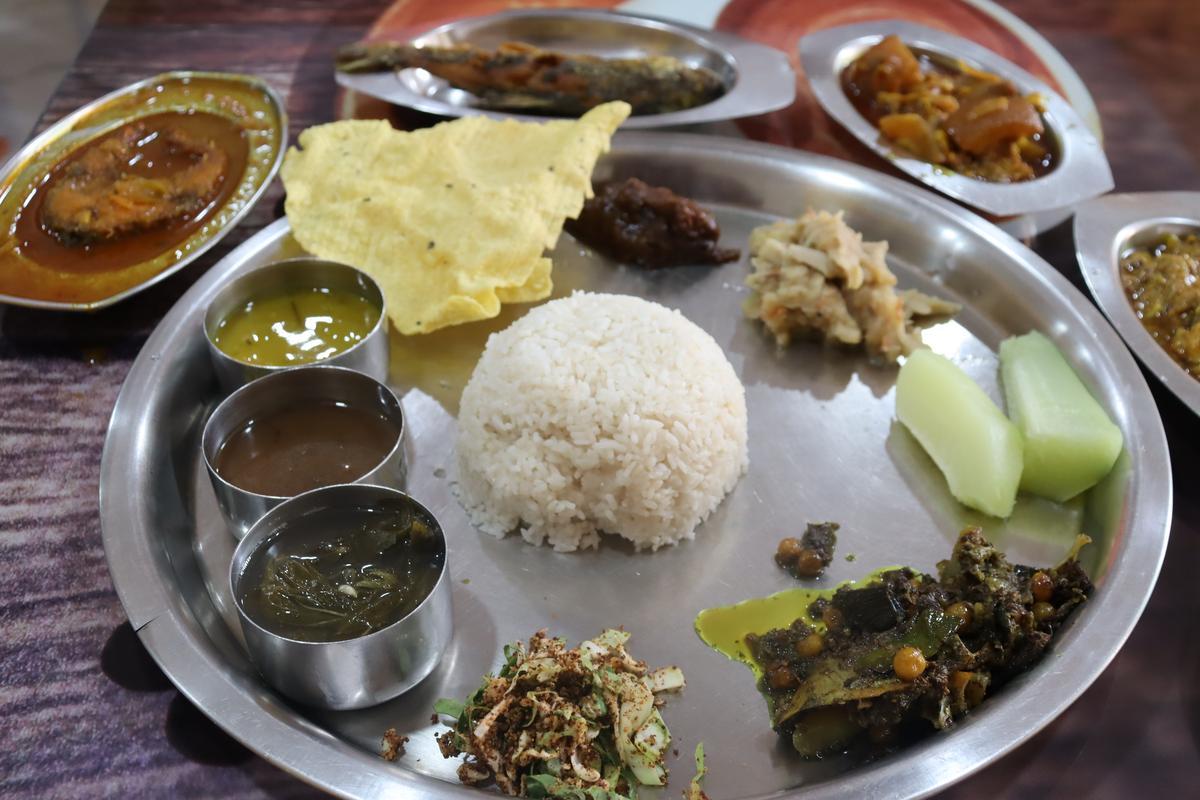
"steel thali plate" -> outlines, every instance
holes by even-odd
[[[141,640],[184,694],[223,728],[274,764],[344,797],[480,797],[454,780],[455,762],[441,759],[432,738],[431,707],[437,696],[465,697],[500,662],[502,645],[545,627],[575,643],[610,625],[629,629],[633,654],[653,665],[680,664],[688,686],[663,708],[677,747],[671,787],[648,798],[673,796],[689,778],[691,749],[703,740],[711,770],[705,787],[713,797],[919,797],[946,786],[1007,753],[1056,717],[1100,674],[1130,633],[1151,593],[1165,550],[1171,513],[1170,467],[1161,421],[1137,365],[1091,304],[1038,256],[987,222],[920,189],[843,162],[765,145],[687,135],[619,134],[596,178],[635,176],[672,187],[716,210],[726,245],[743,247],[753,226],[812,208],[845,209],[849,225],[891,244],[889,262],[902,284],[956,299],[965,305],[959,318],[926,331],[927,344],[953,359],[997,398],[995,349],[1004,336],[1037,328],[1056,341],[1124,433],[1126,450],[1113,474],[1084,500],[1064,506],[1025,499],[1007,523],[972,515],[952,500],[937,469],[892,417],[895,368],[874,366],[857,354],[801,343],[783,351],[741,312],[747,263],[646,272],[611,264],[564,235],[554,253],[556,296],[580,289],[636,294],[678,309],[716,338],[745,384],[749,418],[750,470],[691,541],[650,554],[607,543],[598,551],[564,554],[526,544],[518,536],[499,540],[473,530],[451,493],[456,402],[489,333],[508,325],[525,307],[507,307],[498,319],[392,341],[392,382],[404,395],[412,435],[409,491],[437,515],[447,532],[456,631],[441,666],[410,694],[358,713],[315,712],[292,705],[264,685],[247,662],[224,581],[235,540],[223,527],[199,456],[199,428],[219,397],[200,328],[205,304],[232,275],[298,251],[284,219],[263,230],[210,270],[162,321],[135,362],[114,411],[101,469],[103,539],[117,591]],[[803,763],[774,735],[749,670],[703,646],[691,627],[697,611],[795,585],[772,561],[774,546],[806,520],[840,521],[839,551],[824,581],[831,585],[886,565],[907,564],[927,572],[948,555],[959,528],[976,522],[1018,562],[1044,564],[1059,561],[1080,527],[1096,539],[1085,560],[1099,587],[1039,666],[1005,687],[956,728],[865,765],[840,758]],[[391,764],[376,755],[382,731],[391,726],[412,737],[405,757]]]
[[[528,9],[458,20],[435,28],[411,40],[418,46],[471,44],[488,50],[510,41],[526,42],[547,50],[595,55],[607,58],[635,58],[656,55],[673,56],[689,66],[708,68],[721,77],[727,87],[724,95],[708,103],[681,111],[633,116],[621,124],[624,130],[698,124],[761,114],[791,105],[795,97],[795,77],[785,53],[728,33],[705,30],[675,21],[599,10],[573,9]],[[334,73],[340,86],[393,103],[433,114],[454,117],[478,115],[542,122],[553,118],[490,110],[476,105],[476,97],[421,69],[354,74]]]

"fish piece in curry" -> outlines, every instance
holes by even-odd
[[[85,149],[81,156],[69,163],[48,189],[41,211],[41,225],[64,244],[77,245],[120,238],[193,216],[205,208],[219,192],[229,165],[229,157],[216,143],[170,126],[156,128],[137,122],[122,129],[117,135]]]

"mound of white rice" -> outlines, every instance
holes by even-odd
[[[489,340],[461,399],[457,448],[460,498],[477,527],[499,537],[519,527],[525,540],[564,551],[598,546],[601,532],[621,535],[640,548],[655,548],[693,537],[695,529],[725,497],[747,467],[747,419],[743,387],[716,341],[678,312],[631,296],[579,293],[538,307]]]

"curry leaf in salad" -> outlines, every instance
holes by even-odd
[[[703,790],[702,785],[707,772],[703,742],[699,742],[695,750],[695,773],[689,785],[683,792],[684,800],[709,800],[708,796]]]
[[[563,640],[539,631],[525,645],[517,643],[504,647],[504,663],[497,675],[486,675],[480,687],[463,702],[444,698],[434,703],[437,714],[454,719],[450,730],[436,737],[444,757],[466,756],[458,774],[463,783],[477,785],[494,781],[503,792],[516,796],[570,800],[617,800],[636,797],[638,786],[661,786],[668,780],[664,759],[671,737],[659,710],[658,694],[684,688],[684,674],[676,666],[652,670],[625,651],[629,633],[610,629],[570,650]]]

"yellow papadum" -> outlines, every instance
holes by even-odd
[[[631,110],[625,102],[613,102],[594,108],[578,120],[528,123],[471,116],[409,133],[396,131],[385,121],[355,119],[308,128],[299,137],[300,149],[290,148],[280,173],[286,189],[286,212],[298,243],[315,256],[356,266],[371,275],[382,287],[391,321],[402,334],[426,333],[450,325],[497,316],[501,303],[541,300],[551,294],[551,261],[543,253],[557,242],[566,218],[578,216],[585,199],[592,196],[591,174],[598,157],[608,150],[612,134]]]

